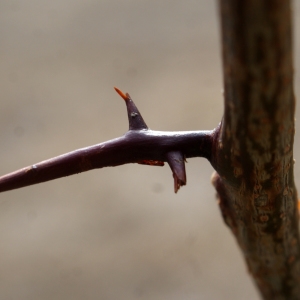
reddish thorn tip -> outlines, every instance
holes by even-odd
[[[120,90],[118,88],[114,87],[114,88],[119,95],[126,101],[130,98],[128,96],[130,95],[126,94],[126,95]]]

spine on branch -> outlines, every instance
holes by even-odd
[[[213,131],[168,132],[153,131],[149,129],[136,106],[129,95],[122,92],[119,89],[115,88],[117,92],[125,101],[127,109],[129,124],[129,130],[124,136],[102,143],[92,146],[76,150],[35,164],[6,175],[0,177],[0,192],[2,192],[27,186],[99,168],[114,166],[130,163],[136,163],[154,166],[163,166],[164,162],[168,162],[173,173],[174,181],[174,190],[176,194],[180,187],[186,184],[185,158],[200,157],[204,157],[210,160],[211,156],[211,146]]]

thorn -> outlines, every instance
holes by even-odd
[[[128,93],[124,94],[122,91],[115,87],[116,92],[124,99],[127,107],[128,118],[129,122],[129,130],[139,130],[148,129],[148,127],[142,117],[139,111]]]
[[[181,186],[186,185],[186,174],[185,167],[184,158],[183,154],[179,151],[171,151],[166,154],[166,158],[169,165],[173,173],[174,183],[174,190],[176,194],[178,190],[179,190]]]

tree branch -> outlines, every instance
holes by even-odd
[[[129,130],[124,136],[102,143],[92,146],[84,148],[43,161],[6,175],[0,177],[0,192],[11,190],[59,178],[83,172],[94,169],[131,163],[137,163],[156,166],[163,166],[164,162],[168,162],[172,170],[174,179],[174,189],[176,193],[181,186],[186,184],[186,178],[184,162],[184,158],[200,157],[204,157],[210,160],[211,156],[211,146],[213,131],[168,132],[153,131],[148,128],[136,106],[128,94],[123,94],[120,90],[115,89],[125,101],[127,108],[129,123]]]
[[[234,234],[245,256],[248,267],[264,299],[300,299],[300,246],[298,225],[297,192],[294,184],[293,169],[293,148],[295,103],[293,92],[293,79],[290,1],[270,0],[228,0],[224,1],[220,0],[225,96],[225,110],[223,122],[216,132],[213,148],[212,163],[216,171],[213,181],[219,195],[220,207],[225,221]]]

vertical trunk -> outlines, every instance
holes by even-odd
[[[293,79],[291,17],[290,1],[284,0],[219,0],[220,9],[223,52],[225,111],[223,121],[216,131],[212,164],[218,173],[213,177],[213,182],[218,192],[222,214],[226,223],[234,234],[243,252],[250,272],[264,299],[300,299],[300,248],[298,226],[297,191],[294,184],[293,169],[293,147],[295,102],[293,92]]]

